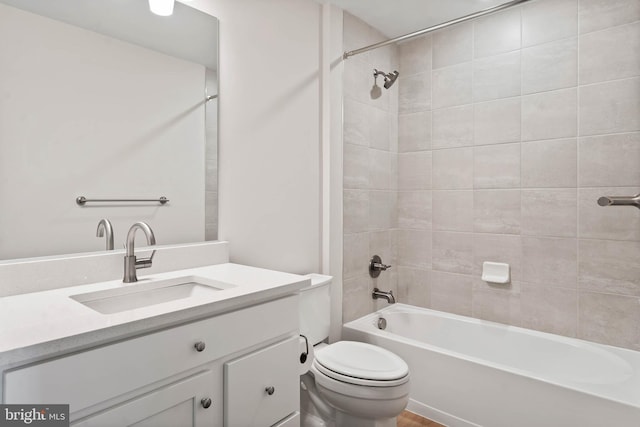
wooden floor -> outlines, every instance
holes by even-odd
[[[440,424],[417,415],[408,411],[405,411],[399,415],[397,419],[397,426],[400,427],[445,427]]]

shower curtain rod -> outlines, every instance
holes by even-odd
[[[343,55],[343,59],[347,59],[352,56],[356,55],[391,44],[416,37],[459,23],[489,14],[529,1],[530,0],[513,0],[503,4],[461,17],[414,32],[385,41],[374,44],[358,49],[346,52]]]

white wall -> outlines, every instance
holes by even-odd
[[[0,0],[2,3],[81,28],[134,44],[178,58],[204,65],[208,69],[217,70],[217,46],[210,41],[217,39],[218,27],[217,20],[206,14],[184,5],[175,5],[170,19],[150,13],[148,0],[103,0],[97,1],[75,0],[57,0],[53,1],[33,0]]]
[[[202,241],[204,237],[204,67],[0,4],[0,39],[7,41],[0,48],[0,236],[0,259],[99,250],[104,249],[104,240],[94,237],[99,218],[108,217],[114,224],[117,248],[121,246],[129,226],[136,220],[148,221],[156,233],[158,244]],[[107,197],[116,198],[157,197],[164,195],[172,201],[166,206],[147,204],[136,206],[78,207],[74,200],[80,194],[88,198]]]
[[[230,242],[231,261],[297,273],[319,271],[321,263],[320,78],[321,6],[311,0],[193,0],[189,5],[218,17],[220,21],[220,78],[219,237]]]
[[[328,236],[329,244],[325,251],[325,256],[329,258],[328,274],[333,275],[332,290],[332,321],[330,338],[332,342],[341,339],[342,327],[343,285],[342,281],[343,263],[343,169],[343,84],[344,62],[341,58],[343,53],[343,10],[325,3],[324,8],[324,18],[328,20],[325,26],[325,40],[328,44],[328,58],[325,62],[329,90],[329,165],[325,165],[323,173],[328,175],[328,182],[325,192],[329,198],[329,221]]]

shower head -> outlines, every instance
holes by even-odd
[[[399,71],[394,71],[390,73],[387,73],[374,69],[374,76],[376,79],[378,75],[382,75],[384,78],[384,87],[385,89],[389,89],[395,82],[399,75]]]
[[[394,72],[386,74],[385,77],[385,81],[384,85],[385,89],[389,89],[395,82],[399,75],[399,71],[394,71]]]

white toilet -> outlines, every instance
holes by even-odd
[[[300,333],[307,338],[310,348],[309,355],[313,360],[307,360],[308,372],[301,375],[302,415],[302,427],[396,427],[396,418],[404,409],[408,403],[410,386],[408,366],[400,357],[385,349],[366,343],[347,341],[342,341],[327,345],[323,341],[329,336],[330,318],[330,276],[311,274],[311,286],[300,291]]]

